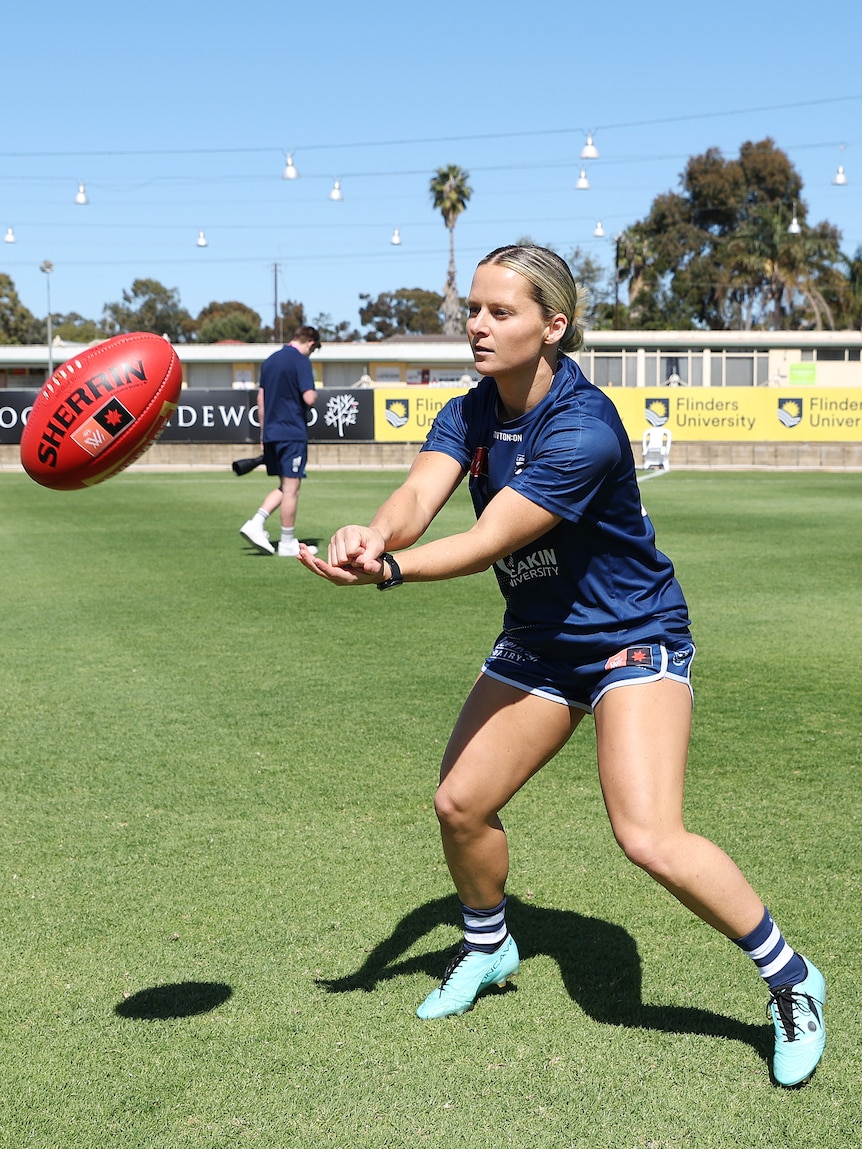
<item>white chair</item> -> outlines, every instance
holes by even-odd
[[[642,467],[646,470],[655,467],[666,471],[670,469],[669,458],[672,438],[669,430],[665,427],[651,427],[644,432],[642,447]]]

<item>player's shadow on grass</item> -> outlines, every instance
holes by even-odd
[[[634,938],[623,928],[603,920],[529,904],[509,896],[506,917],[517,940],[522,961],[543,953],[557,962],[567,992],[589,1017],[600,1023],[672,1033],[735,1039],[750,1046],[768,1063],[772,1048],[772,1026],[748,1024],[700,1007],[651,1005],[642,1000],[641,963]],[[424,904],[402,918],[390,936],[373,949],[356,973],[335,980],[317,980],[328,992],[371,991],[380,983],[405,974],[422,972],[439,981],[451,951],[435,951],[408,958],[401,957],[425,935],[443,923],[461,928],[462,922],[457,899],[449,896]]]
[[[189,981],[152,987],[138,991],[116,1005],[114,1012],[121,1017],[142,1020],[166,1020],[188,1017],[212,1011],[233,996],[231,987],[222,983]]]

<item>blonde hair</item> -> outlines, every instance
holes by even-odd
[[[576,351],[583,345],[585,318],[588,307],[587,291],[576,282],[567,263],[555,252],[537,245],[524,244],[498,247],[479,262],[479,266],[495,263],[521,274],[531,285],[533,298],[547,319],[557,314],[566,315],[568,325],[559,346],[560,351],[567,353]]]

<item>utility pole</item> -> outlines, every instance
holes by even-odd
[[[273,342],[279,342],[278,334],[279,324],[278,301],[278,274],[279,266],[277,262],[273,264],[274,278],[274,312],[273,335]]]

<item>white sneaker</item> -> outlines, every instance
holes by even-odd
[[[275,549],[265,529],[253,519],[247,521],[240,529],[240,534],[253,546],[259,551],[264,554],[271,555],[275,553]]]
[[[297,557],[299,553],[299,541],[295,539],[289,541],[285,540],[280,540],[278,544],[278,549],[277,551],[278,557]],[[310,544],[306,544],[307,550],[313,555],[318,553],[318,548]]]

